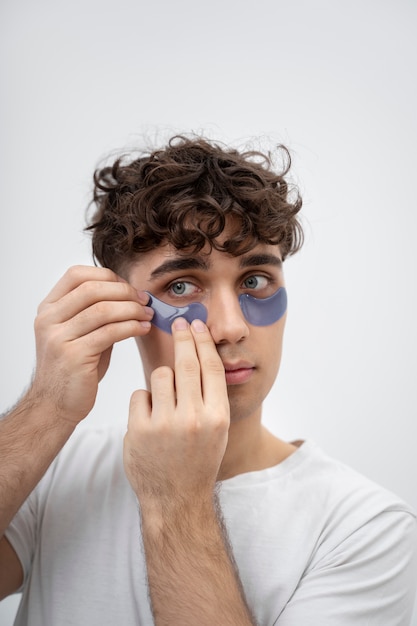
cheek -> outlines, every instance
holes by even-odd
[[[163,365],[173,368],[174,361],[174,357],[172,336],[154,327],[153,326],[146,337],[136,337],[136,343],[138,347],[142,362],[145,377],[148,388],[151,374],[155,369]]]
[[[270,333],[266,333],[262,340],[260,338],[259,343],[263,348],[261,352],[264,356],[264,366],[269,373],[270,377],[275,378],[278,372],[280,366],[282,353],[283,342],[285,323],[285,318],[282,319],[274,325],[270,327],[271,331]]]

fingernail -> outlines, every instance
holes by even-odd
[[[147,316],[152,317],[153,317],[154,313],[154,309],[150,308],[152,307],[144,306],[144,312]]]
[[[173,328],[176,330],[185,330],[188,328],[188,324],[187,320],[181,317],[177,318],[176,318],[173,323]]]
[[[149,300],[150,299],[149,294],[144,291],[137,291],[137,294],[139,302],[144,305],[148,304]]]
[[[140,325],[144,328],[147,329],[151,328],[151,323],[148,321],[140,321]]]
[[[198,319],[196,319],[192,321],[192,326],[195,331],[199,333],[201,332],[205,332],[207,328],[203,321]]]

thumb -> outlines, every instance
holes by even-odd
[[[106,373],[109,366],[112,352],[113,348],[113,346],[111,346],[105,350],[101,355],[98,366],[98,379],[100,382]]]

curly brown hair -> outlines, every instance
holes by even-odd
[[[285,179],[291,165],[290,153],[283,145],[277,148],[283,156],[283,168],[279,173],[274,172],[271,155],[255,151],[240,152],[200,137],[176,136],[170,139],[166,147],[149,152],[126,163],[123,158],[117,159],[113,165],[96,171],[94,175],[94,190],[92,203],[97,207],[86,230],[92,232],[93,255],[97,263],[119,272],[142,253],[151,250],[164,243],[171,243],[176,249],[197,252],[208,246],[235,256],[248,251],[260,242],[280,246],[283,258],[298,251],[303,242],[303,231],[297,215],[303,203],[296,187],[290,188]],[[226,223],[233,228],[230,237],[221,243],[218,238],[225,229]]]

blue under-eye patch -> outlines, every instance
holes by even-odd
[[[195,319],[199,319],[206,323],[207,317],[207,310],[205,306],[200,303],[196,302],[191,303],[187,306],[179,307],[173,306],[163,302],[147,292],[150,298],[147,306],[149,306],[154,310],[154,314],[151,323],[160,329],[168,333],[171,333],[171,327],[174,320],[179,317],[183,317],[190,323]]]
[[[239,297],[239,302],[244,316],[250,324],[258,326],[265,326],[273,324],[283,316],[287,308],[287,294],[285,288],[281,287],[274,294],[267,298],[261,299],[248,294],[241,294]],[[195,319],[199,319],[206,323],[208,314],[206,307],[202,304],[198,302],[194,302],[182,307],[173,306],[163,302],[148,292],[149,298],[148,304],[154,311],[154,315],[151,321],[153,325],[166,332],[171,334],[171,327],[174,320],[179,317],[183,317],[190,323]]]
[[[285,314],[287,307],[287,295],[285,287],[281,287],[272,295],[264,299],[258,298],[246,293],[239,296],[239,302],[245,318],[250,324],[258,326],[265,326],[270,325],[276,322]]]

